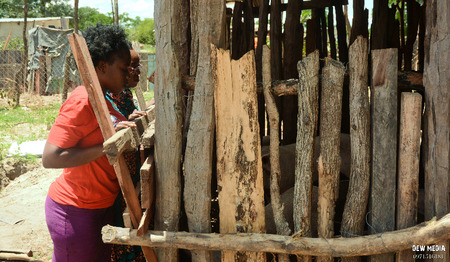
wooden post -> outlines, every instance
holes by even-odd
[[[270,90],[271,83],[270,62],[270,50],[266,44],[263,48],[263,57],[262,62],[263,68],[263,85],[265,100],[267,104],[267,113],[269,117],[270,139],[270,163],[271,167],[270,174],[270,191],[271,201],[277,234],[284,235],[289,235],[291,232],[289,225],[284,216],[280,196],[279,180],[281,176],[279,152],[279,116],[273,95]],[[289,256],[282,254],[278,254],[279,261],[285,262],[289,262]]]
[[[270,47],[271,53],[271,71],[272,77],[271,75],[272,80],[281,80],[282,78],[282,32],[281,9],[281,0],[272,0],[270,8],[270,37],[271,49]]]
[[[214,111],[214,82],[211,61],[211,41],[215,44],[222,47],[225,45],[225,3],[221,0],[200,0],[198,3],[198,36],[199,40],[198,44],[199,48],[196,77],[196,87],[193,99],[192,110],[187,138],[184,162],[184,173],[185,183],[184,192],[185,208],[190,232],[207,233],[211,232],[211,182],[213,170],[213,163],[215,159],[213,158],[215,126]],[[202,251],[193,251],[192,254],[193,261],[211,261],[212,257],[210,252]]]
[[[397,160],[397,74],[397,57],[398,53],[397,49],[379,49],[372,51],[372,83],[371,96],[372,102],[371,106],[372,128],[372,163],[371,204],[370,221],[372,234],[395,230],[395,199]],[[370,261],[379,261],[381,262],[394,260],[394,254],[384,254],[377,256],[371,257]]]
[[[344,64],[348,62],[348,53],[347,40],[346,23],[346,19],[343,13],[342,6],[343,5],[337,5],[336,7],[335,5],[336,15],[336,23],[338,38],[339,60],[340,61]]]
[[[450,6],[450,1],[428,0],[426,4],[425,60],[424,71],[425,101],[424,130],[425,192],[425,219],[436,216],[439,218],[450,212],[449,188],[450,158],[450,109],[448,101],[450,101],[450,94],[448,84],[450,81],[449,71],[450,73],[450,29],[445,19],[437,19],[448,17]],[[445,241],[446,249],[444,260],[448,261],[450,258],[449,252],[450,248],[449,241]]]
[[[70,83],[71,83],[70,78],[70,71],[72,63],[72,52],[70,51],[68,51],[65,57],[64,70],[64,81],[62,93],[62,101],[60,102],[64,103],[66,101],[69,87]],[[40,71],[35,71],[38,72]]]
[[[293,211],[295,235],[303,237],[308,237],[312,235],[311,228],[311,206],[312,184],[312,177],[314,165],[314,143],[317,126],[318,114],[319,66],[319,52],[317,50],[298,62],[297,66],[299,75],[298,94],[298,108],[296,153],[295,183],[294,190],[294,204]],[[305,257],[305,261],[311,261],[312,257]]]
[[[155,127],[155,161],[157,166],[156,177],[155,220],[155,229],[169,231],[177,231],[179,222],[181,201],[181,168],[182,146],[182,102],[181,75],[186,61],[181,60],[181,52],[180,48],[183,44],[180,40],[185,32],[181,30],[182,15],[185,11],[179,0],[155,1],[155,18],[156,46],[156,54],[155,87],[156,118]],[[165,248],[157,251],[159,261],[177,261],[178,254],[177,249]]]
[[[397,208],[397,229],[404,229],[413,226],[417,224],[418,201],[419,187],[419,171],[421,130],[422,96],[417,93],[409,93],[403,92],[401,96],[400,129],[399,135],[398,170],[398,185]],[[410,249],[397,253],[397,261],[414,261],[413,256],[414,252]]]
[[[350,237],[363,234],[367,206],[369,194],[370,176],[370,114],[368,90],[368,46],[367,39],[359,35],[354,43],[350,46],[349,53],[350,94],[350,124],[351,128],[350,132],[351,140],[351,169],[349,189],[344,209],[341,230],[341,235],[345,237]],[[359,261],[359,258],[354,258],[349,261]]]
[[[219,195],[220,215],[220,233],[252,232],[256,233],[265,231],[264,197],[259,129],[257,118],[256,89],[256,78],[253,51],[249,52],[237,61],[231,60],[229,50],[218,50],[213,46],[213,60],[212,64],[215,87],[214,97],[215,101],[217,157],[217,175]],[[222,254],[222,261],[235,261],[246,257],[247,261],[265,261],[265,254],[248,252],[240,253],[225,251]]]
[[[320,126],[320,154],[318,166],[319,186],[318,213],[318,236],[322,238],[332,238],[334,235],[334,224],[335,204],[338,197],[340,168],[341,164],[340,153],[341,119],[342,105],[342,97],[344,76],[346,69],[344,65],[340,62],[327,57],[325,60],[325,66],[322,71],[322,80],[321,115]],[[332,257],[318,257],[316,261],[333,261]]]
[[[328,33],[330,45],[330,54],[331,58],[336,60],[337,58],[336,44],[334,31],[335,29],[334,25],[334,21],[333,6],[330,5],[328,8],[327,25],[328,23]]]

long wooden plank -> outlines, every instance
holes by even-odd
[[[265,232],[265,216],[261,153],[259,134],[259,126],[257,118],[257,100],[254,56],[253,51],[247,53],[239,61],[231,60],[229,51],[214,48],[213,73],[215,81],[215,100],[217,155],[217,175],[219,194],[220,216],[220,231],[224,233],[247,232]],[[249,261],[265,261],[265,253],[238,253],[226,251],[222,253],[222,261],[233,261],[245,255]]]
[[[111,137],[116,133],[110,118],[109,113],[103,93],[96,73],[84,38],[76,34],[70,34],[68,37],[79,71],[87,90],[89,97],[91,103],[102,133],[105,140]],[[113,165],[127,206],[129,208],[131,217],[134,227],[137,227],[142,216],[142,211],[126,164],[123,156],[119,156],[118,162]],[[143,251],[147,260],[155,261],[155,255],[153,250],[143,246]]]
[[[141,178],[141,207],[145,209],[150,209],[154,200],[154,177],[155,167],[154,158],[152,154],[146,159],[146,160],[144,164],[142,166],[140,170]]]
[[[430,245],[448,239],[448,232],[450,232],[450,213],[437,221],[434,219],[410,228],[379,234],[369,235],[352,238],[334,238],[330,239],[318,238],[296,238],[291,236],[251,233],[252,234],[234,233],[223,234],[149,231],[144,237],[136,237],[137,230],[108,226],[104,226],[102,230],[102,237],[104,242],[108,243],[142,245],[157,247],[170,247],[192,249],[251,251],[277,253],[286,253],[300,255],[321,256],[364,256],[409,249],[414,245]]]
[[[369,216],[371,227],[371,233],[378,233],[395,230],[395,197],[396,191],[397,149],[397,75],[398,69],[397,65],[398,53],[397,49],[379,49],[372,51],[372,85],[371,94],[372,144],[372,151],[371,204],[372,211]],[[394,260],[394,254],[390,253],[377,256],[371,257],[371,261],[379,261],[381,262]]]

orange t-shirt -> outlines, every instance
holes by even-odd
[[[49,189],[49,196],[57,203],[88,209],[95,209],[106,208],[112,206],[120,190],[118,181],[113,166],[109,165],[106,155],[98,159],[82,166],[64,169],[62,174],[52,183]],[[76,88],[62,106],[48,137],[48,142],[61,148],[68,148],[75,147],[84,148],[89,147],[103,143],[104,139],[84,86],[81,86]],[[123,115],[114,109],[110,102],[106,101],[111,118],[115,118],[120,121],[126,121]]]

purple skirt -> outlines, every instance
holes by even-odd
[[[103,243],[101,237],[101,230],[104,225],[112,224],[113,213],[112,208],[98,209],[83,209],[68,205],[63,205],[56,202],[47,196],[45,205],[46,221],[54,246],[52,261],[57,262],[73,261],[76,262],[92,261],[99,262],[111,260],[111,246]]]

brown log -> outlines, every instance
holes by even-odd
[[[70,51],[68,51],[65,57],[64,76],[64,80],[62,93],[62,97],[61,102],[63,103],[66,101],[67,97],[67,95],[70,83],[71,83],[70,78],[71,74],[70,70],[72,66],[72,52]]]
[[[336,25],[338,37],[339,60],[340,61],[344,64],[348,62],[348,55],[347,36],[346,23],[346,19],[343,13],[342,6],[343,5],[337,5],[336,7],[335,5],[336,15]]]
[[[283,74],[282,67],[282,34],[281,7],[281,0],[271,0],[270,21],[270,39],[271,49],[270,47],[271,53],[271,76],[272,80],[279,80],[283,79],[282,74]]]
[[[211,182],[213,171],[213,165],[214,159],[213,155],[214,145],[215,122],[214,107],[214,82],[211,62],[212,45],[216,45],[220,47],[225,47],[225,6],[221,0],[202,0],[198,2],[199,6],[198,16],[199,22],[198,26],[199,42],[198,62],[196,66],[196,88],[192,103],[192,110],[187,138],[184,160],[184,176],[185,180],[184,191],[185,208],[190,232],[206,233],[211,232]],[[210,261],[212,255],[208,252],[194,252],[192,255],[194,261]]]
[[[256,93],[256,80],[254,60],[254,55],[252,51],[243,56],[239,61],[231,60],[229,51],[212,47],[212,64],[215,90],[214,94],[215,104],[216,126],[218,195],[220,208],[220,232],[226,233],[247,232],[265,232],[264,196],[263,185],[261,152],[257,116]],[[222,261],[233,261],[245,255],[249,261],[265,261],[265,253],[248,253],[222,252]]]
[[[319,158],[318,168],[319,184],[318,215],[318,236],[328,239],[334,237],[334,218],[336,201],[338,197],[340,168],[341,164],[340,153],[341,118],[342,106],[342,97],[344,77],[346,69],[344,65],[340,62],[327,57],[325,60],[325,66],[322,71],[322,93],[321,100],[320,139],[320,150],[321,154]],[[318,257],[316,261],[333,261],[332,257]]]
[[[317,49],[316,51],[310,54],[298,63],[297,67],[299,75],[298,96],[299,110],[297,126],[296,157],[294,195],[294,210],[293,212],[295,236],[302,237],[307,237],[312,235],[311,228],[311,206],[312,184],[312,177],[314,165],[314,148],[318,117],[319,67],[319,53]],[[304,257],[304,261],[311,261],[313,257]]]
[[[144,111],[147,107],[147,105],[144,97],[143,94],[141,86],[138,83],[138,85],[134,87],[135,92],[138,103],[139,110]]]
[[[388,32],[389,28],[389,12],[388,0],[377,0],[379,1],[374,1],[373,10],[372,26],[371,35],[371,50],[381,49],[385,49],[390,47],[389,45],[390,41]]]
[[[404,70],[409,72],[412,68],[413,50],[414,44],[417,39],[417,35],[418,31],[421,9],[420,4],[414,0],[407,0],[407,37],[406,42],[404,48]]]
[[[148,127],[143,134],[141,138],[140,144],[144,146],[145,147],[149,148],[154,145],[155,139],[155,120],[153,120],[153,121],[149,123]]]
[[[124,151],[136,149],[139,144],[140,137],[137,132],[137,129],[133,127],[134,128],[128,127],[130,128],[123,129],[119,131],[106,140],[103,144],[104,149],[103,150],[106,154],[109,162],[112,165],[116,163]]]
[[[334,24],[334,19],[333,8],[334,7],[330,6],[328,8],[329,11],[328,12],[327,20],[328,32],[330,47],[330,54],[331,58],[336,60],[337,58],[336,44],[334,32],[335,29]]]
[[[188,22],[185,18],[187,8],[184,1],[159,1],[155,2],[155,22],[156,46],[156,55],[155,90],[156,118],[155,127],[155,134],[162,134],[155,141],[155,161],[158,167],[156,171],[155,229],[177,231],[179,222],[181,201],[181,175],[182,141],[182,126],[183,120],[182,115],[182,100],[183,92],[181,88],[181,76],[187,74],[189,61],[187,58],[189,53],[184,47],[188,43],[184,41],[187,31]],[[176,249],[162,249],[157,252],[159,261],[176,261],[178,256]]]
[[[271,201],[277,234],[284,235],[290,235],[291,231],[289,225],[284,216],[283,211],[284,208],[281,203],[280,196],[279,178],[281,177],[279,150],[279,146],[280,142],[279,137],[279,115],[273,95],[270,91],[271,80],[270,63],[270,50],[266,44],[263,48],[263,81],[264,95],[266,103],[266,108],[269,120],[270,138],[270,163],[271,167],[270,174],[270,191]],[[280,254],[278,257],[279,261],[288,262],[290,257],[284,254]]]
[[[266,234],[230,233],[226,234],[175,232],[149,231],[144,237],[136,237],[136,230],[109,226],[104,226],[102,230],[102,238],[105,243],[140,245],[156,247],[166,247],[190,249],[229,250],[247,252],[289,253],[297,255],[345,257],[352,256],[364,256],[409,249],[414,245],[428,245],[449,239],[450,225],[450,213],[439,220],[434,219],[407,229],[351,238],[337,238],[329,239],[285,236]]]
[[[424,118],[424,141],[425,193],[425,218],[436,216],[439,218],[450,212],[450,197],[448,193],[450,190],[450,182],[449,178],[450,168],[450,109],[448,101],[450,101],[450,92],[448,86],[450,82],[450,67],[449,63],[450,59],[450,44],[448,20],[444,19],[437,19],[447,17],[450,9],[450,1],[428,0],[426,5],[425,63],[424,68],[425,104],[426,106]],[[450,242],[446,241],[447,251],[444,256],[444,261],[450,259]]]
[[[397,208],[397,229],[402,229],[413,226],[417,224],[419,185],[419,172],[420,152],[422,101],[422,96],[417,93],[409,93],[403,92],[401,96],[400,129],[399,135],[398,170],[398,185]],[[413,261],[413,253],[411,249],[397,253],[397,257],[398,261]]]
[[[372,87],[371,92],[372,146],[371,206],[372,210],[369,215],[372,234],[395,230],[395,204],[397,157],[397,80],[397,65],[398,53],[397,49],[379,49],[372,51]],[[371,261],[394,261],[394,254],[384,254],[377,256],[371,257]]]
[[[350,124],[351,128],[350,132],[351,140],[351,166],[350,183],[342,218],[341,233],[344,237],[350,237],[363,234],[367,203],[368,203],[370,179],[370,114],[368,90],[368,46],[367,39],[359,36],[350,47],[349,52],[350,95]],[[359,261],[356,257],[353,261]]]
[[[153,213],[151,209],[146,209],[143,213],[143,215],[138,227],[136,234],[138,236],[143,236],[148,232],[150,221],[152,217]]]

